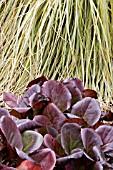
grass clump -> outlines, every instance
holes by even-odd
[[[43,74],[53,79],[60,79],[68,77],[78,77],[83,80],[86,88],[92,88],[99,92],[100,101],[106,101],[107,102],[112,101],[113,91],[113,20],[113,0],[107,0],[102,1],[94,0],[50,0],[52,1],[44,0],[2,0],[0,3],[0,23],[1,27],[0,42],[1,46],[0,61],[1,62],[0,67],[1,72],[0,81],[1,93],[3,90],[12,91],[15,93],[23,93],[28,82],[33,79]]]

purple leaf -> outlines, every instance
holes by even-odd
[[[84,89],[84,85],[82,81],[80,79],[76,78],[68,78],[64,80],[63,83],[64,84],[69,84],[67,83],[71,84],[70,83],[81,91],[81,93],[82,93]]]
[[[84,126],[85,125],[85,121],[81,118],[70,118],[66,120],[65,119],[64,124],[67,123],[75,123],[79,125],[80,126]]]
[[[92,166],[92,170],[103,170],[103,166],[102,165],[99,161],[97,162],[93,165]]]
[[[100,118],[101,114],[101,111],[97,101],[95,99],[88,97],[87,97],[82,100],[76,103],[72,108],[72,109],[71,113],[82,118],[86,121],[89,126],[92,126],[97,123]]]
[[[80,126],[75,123],[68,123],[64,124],[61,130],[61,141],[62,145],[65,150],[66,154],[67,154],[69,155],[73,149],[80,148],[81,148],[82,150],[83,146],[81,138],[81,130]]]
[[[29,153],[31,153],[38,149],[42,144],[43,140],[43,136],[37,132],[28,130],[24,132],[23,131],[22,137],[24,145],[23,151],[28,154]]]
[[[50,125],[47,125],[46,127],[47,129],[48,135],[49,133],[52,137],[56,138],[58,134],[58,132],[55,128]]]
[[[4,108],[0,108],[0,119],[1,117],[7,115],[5,116],[10,116],[9,112],[5,109]]]
[[[39,84],[41,86],[46,80],[47,82],[47,78],[44,76],[42,76],[38,78],[33,80],[28,84],[27,88],[28,88],[35,84]]]
[[[16,123],[18,128],[20,131],[21,132],[26,131],[24,130],[29,130],[42,127],[42,125],[33,121],[34,120],[26,119],[19,119],[16,121],[14,122]]]
[[[104,152],[112,151],[113,149],[113,127],[112,126],[102,125],[103,126],[99,126],[96,130],[96,131],[100,136],[103,142],[103,147],[102,148]]]
[[[92,156],[92,152],[94,152],[92,150],[94,146],[97,146],[99,149],[100,147],[103,143],[100,136],[99,137],[98,133],[96,133],[93,129],[87,128],[85,128],[81,130],[81,135],[83,143],[86,153],[90,156]]]
[[[47,129],[46,128],[48,124],[50,125],[51,124],[49,120],[46,116],[42,115],[38,115],[34,117],[33,121],[37,123],[42,125],[42,127],[40,128],[38,128],[38,132],[42,134],[43,135],[45,135],[47,133]]]
[[[83,150],[79,149],[75,149],[77,150],[72,154],[68,155],[70,156],[66,156],[59,158],[58,158],[56,163],[58,164],[56,165],[65,165],[73,159],[77,159],[82,157],[84,153]]]
[[[67,88],[61,83],[57,81],[51,80],[49,80],[43,84],[42,89],[42,94],[47,97],[50,98],[53,103],[62,111],[64,111],[70,108],[71,104],[71,94]]]
[[[81,100],[82,98],[82,92],[80,91],[83,91],[84,87],[79,89],[78,85],[77,87],[76,79],[70,78],[66,79],[63,81],[63,84],[67,87],[70,92],[72,96],[72,105]]]
[[[6,138],[8,142],[8,143],[13,147],[11,148],[16,147],[21,150],[22,150],[23,146],[23,143],[21,135],[16,125],[13,120],[9,117],[8,116],[4,116],[0,119],[2,119],[2,122],[1,129],[4,134],[4,135]]]
[[[48,125],[46,124],[50,124],[50,122],[46,116],[42,115],[38,115],[34,117],[33,121],[42,125],[43,126]]]
[[[48,98],[44,96],[39,93],[33,93],[33,94],[30,98],[30,106],[33,106],[31,107],[36,108],[37,105],[35,104],[39,104],[41,102],[45,102],[45,104],[49,102],[49,99]]]
[[[53,137],[49,134],[46,134],[44,137],[44,145],[49,148],[53,150],[56,154],[57,156],[61,156],[62,157],[64,153],[62,146],[60,144],[57,139]]]
[[[19,101],[19,97],[15,95],[8,92],[3,92],[3,101],[11,108],[13,108],[17,106]]]
[[[39,150],[34,153],[30,154],[30,157],[36,161],[39,162],[42,168],[42,170],[53,170],[55,166],[56,162],[56,158],[55,154],[51,149],[47,148],[45,149]]]
[[[7,142],[5,137],[2,131],[1,130],[0,128],[0,154],[1,152],[3,154],[6,148]],[[1,154],[0,155],[1,158]]]
[[[28,160],[32,162],[33,163],[35,163],[35,161],[25,153],[17,148],[15,148],[17,155],[23,160]]]
[[[30,99],[29,98],[35,93],[40,93],[40,86],[37,84],[34,85],[27,90],[20,101],[19,100],[18,107],[25,107],[28,106],[26,107],[30,106]]]
[[[28,112],[31,108],[32,107],[16,107],[12,109],[16,111],[19,113],[24,113]]]
[[[10,167],[6,165],[0,163],[0,170],[18,170],[16,168]]]
[[[56,128],[55,129],[59,130],[63,124],[63,123],[66,119],[66,118],[62,112],[58,109],[54,103],[51,103],[47,105],[43,112],[43,115],[47,117],[51,123],[52,127]]]
[[[98,98],[97,93],[95,90],[90,89],[86,89],[84,90],[82,95],[84,96],[82,97],[89,97],[97,99]]]

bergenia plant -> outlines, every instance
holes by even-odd
[[[47,79],[44,75],[32,81],[27,85],[25,94],[21,97],[18,96],[9,92],[3,92],[3,100],[11,109],[0,108],[0,169],[5,170],[12,169],[25,170],[29,169],[30,170],[88,170],[86,169],[95,170],[109,170],[113,169],[113,127],[109,124],[109,120],[111,123],[113,116],[111,111],[101,112],[100,106],[98,100],[97,101],[98,96],[96,91],[91,89],[85,89],[83,82],[77,78],[68,78],[64,80],[60,81],[53,80]]]

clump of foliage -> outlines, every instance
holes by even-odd
[[[113,119],[113,112],[101,112],[100,108],[99,103],[96,99],[98,98],[96,91],[89,89],[85,89],[83,83],[80,79],[76,78],[68,78],[61,81],[57,81],[48,79],[44,76],[42,76],[32,81],[28,84],[27,89],[25,93],[22,97],[17,96],[8,92],[3,92],[3,101],[11,108],[10,112],[3,108],[0,108],[0,168],[3,170],[15,170],[13,169],[24,170],[26,169],[33,170],[85,170],[89,169],[92,170],[113,169],[113,129],[112,125],[106,125],[105,120],[108,122]]]

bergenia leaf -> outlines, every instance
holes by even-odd
[[[34,93],[40,93],[40,89],[41,90],[39,85],[37,84],[32,85],[28,90],[27,90],[23,96],[24,98],[28,98]]]
[[[104,152],[112,151],[113,149],[113,127],[111,126],[105,125],[101,125],[103,126],[99,126],[96,130],[96,131],[100,136],[103,142],[103,147],[102,148]]]
[[[38,78],[31,81],[27,86],[27,88],[31,87],[32,85],[37,84],[41,86],[46,80],[47,82],[47,78],[44,76],[42,76]]]
[[[90,156],[92,156],[92,154],[93,150],[92,150],[94,146],[96,146],[100,148],[100,147],[103,143],[100,136],[99,136],[97,132],[96,133],[93,129],[87,128],[85,128],[81,130],[81,135],[83,143],[86,153]]]
[[[24,145],[23,151],[28,154],[29,153],[31,153],[38,149],[42,144],[43,140],[43,136],[39,133],[34,131],[28,130],[24,132],[23,131],[22,137]]]
[[[0,119],[2,119],[2,122],[1,129],[8,142],[12,147],[16,147],[21,150],[22,150],[23,146],[23,143],[21,135],[15,123],[11,118],[7,116],[4,116]]]
[[[0,163],[0,170],[18,170],[16,168],[10,167],[6,165]]]
[[[17,154],[21,160],[22,163],[22,160],[28,160],[33,163],[35,163],[35,161],[29,156],[21,150],[20,150],[17,148],[15,148]]]
[[[82,157],[84,153],[84,151],[80,149],[76,149],[76,152],[73,153],[67,156],[62,157],[57,159],[56,164],[59,165],[65,165],[70,161],[74,159],[77,159]]]
[[[57,156],[63,156],[64,152],[62,147],[56,138],[52,137],[50,134],[46,134],[44,137],[44,145],[49,148],[53,150]]]
[[[48,118],[46,116],[42,115],[38,115],[34,117],[33,120],[33,121],[42,125],[43,126],[44,126],[48,124],[50,124],[50,122]]]
[[[101,114],[101,111],[97,101],[95,99],[88,97],[87,97],[82,100],[78,102],[74,105],[73,105],[71,113],[82,118],[86,121],[89,126],[92,126],[97,123],[97,122],[100,118]]]
[[[37,163],[32,163],[32,162],[28,160],[24,160],[17,168],[17,170],[42,170],[41,166],[36,164]]]
[[[58,109],[54,103],[51,103],[47,105],[43,112],[43,115],[47,117],[51,123],[52,127],[56,128],[55,129],[59,130],[63,124],[63,123],[66,119],[66,118],[62,112]]]
[[[72,105],[81,100],[82,98],[82,94],[80,89],[76,86],[76,82],[75,79],[71,78],[67,79],[66,78],[63,82],[63,84],[67,87],[70,92],[72,96],[72,104],[71,102]],[[84,87],[82,90],[83,92]]]
[[[17,111],[13,109],[10,111],[10,115],[11,115],[20,119],[25,118],[29,115],[28,114],[29,110],[27,107],[28,111],[26,112],[24,112],[20,113]],[[16,109],[18,110],[18,108]]]
[[[13,108],[17,106],[19,101],[19,97],[14,94],[7,92],[3,92],[3,101],[11,108]]]
[[[65,111],[65,110],[69,109],[69,108],[71,105],[71,94],[67,88],[61,83],[57,81],[51,80],[49,80],[43,84],[42,89],[42,93],[45,97],[46,96],[51,99],[51,100],[61,111]]]
[[[84,85],[82,81],[80,79],[76,78],[68,78],[64,80],[63,79],[63,84],[67,85],[70,84],[74,87],[78,88],[80,91],[82,93],[84,89]]]
[[[35,93],[40,93],[40,86],[37,84],[34,85],[27,90],[21,99],[18,104],[18,107],[26,107],[30,106],[30,98],[29,100],[30,96],[31,96]]]
[[[10,116],[9,112],[5,109],[4,108],[0,108],[0,119],[1,117],[7,115],[5,116]]]
[[[80,126],[75,123],[68,123],[64,124],[61,130],[61,141],[62,145],[65,150],[66,154],[67,154],[69,155],[73,149],[79,148],[82,149],[83,147],[83,145],[81,137],[81,130]]]
[[[7,143],[6,139],[2,131],[1,130],[0,128],[0,154],[1,152],[0,156],[1,158],[1,156],[5,150]]]
[[[76,123],[80,126],[81,126],[85,125],[85,121],[81,118],[70,118],[66,120],[65,119],[64,124],[67,123]]]
[[[38,103],[42,101],[49,101],[49,99],[48,98],[44,96],[39,93],[33,93],[30,97],[30,104],[32,107],[36,105]]]
[[[84,90],[82,95],[84,96],[82,97],[89,97],[97,99],[98,98],[97,93],[95,90],[90,89],[86,89]]]
[[[37,123],[32,120],[28,119],[20,119],[14,122],[16,123],[18,128],[20,131],[21,132],[25,131],[26,130],[31,130],[36,128],[40,128],[43,126],[41,124]]]
[[[113,119],[113,112],[109,110],[110,111],[106,111],[106,113],[102,112],[101,120],[109,121],[112,121]],[[111,126],[111,122],[110,123]]]
[[[30,157],[37,162],[40,163],[40,164],[42,168],[42,170],[53,170],[55,166],[56,162],[56,157],[54,151],[50,150],[52,149],[47,148],[45,149],[39,150],[34,153],[30,154]]]
[[[46,126],[47,132],[47,133],[51,135],[52,137],[56,138],[58,134],[59,134],[57,129],[56,129],[50,125],[48,125]],[[60,129],[59,130],[60,132]]]
[[[47,132],[47,128],[46,128],[48,124],[50,125],[51,124],[49,120],[46,116],[42,115],[38,115],[34,117],[33,121],[37,123],[42,125],[42,127],[40,128],[38,128],[38,132],[42,134],[43,135],[45,135]]]

